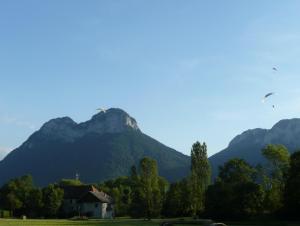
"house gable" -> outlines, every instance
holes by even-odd
[[[113,200],[110,196],[103,192],[98,191],[94,186],[90,185],[80,185],[76,186],[67,186],[61,187],[65,190],[63,208],[67,214],[77,214],[85,215],[89,217],[112,218],[114,214],[113,205]]]

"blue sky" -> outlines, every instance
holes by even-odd
[[[207,143],[209,156],[226,147],[233,137],[244,130],[257,127],[268,128],[281,119],[286,118],[300,117],[300,71],[299,67],[300,49],[300,1],[248,0],[205,1],[147,0],[125,1],[121,0],[91,1],[61,0],[35,1],[7,0],[0,3],[0,159],[10,150],[17,147],[45,122],[52,118],[64,116],[69,116],[78,122],[89,120],[97,107],[120,107],[136,118],[142,131],[169,146],[189,155],[191,144],[197,140]],[[261,103],[262,96],[269,92],[277,92],[265,105]],[[277,72],[271,71],[274,66],[278,68]],[[272,109],[274,103],[276,108]]]

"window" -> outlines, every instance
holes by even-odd
[[[95,208],[98,208],[98,203],[96,203],[95,206]]]

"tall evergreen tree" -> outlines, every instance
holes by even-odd
[[[205,143],[201,144],[198,140],[197,142],[193,144],[191,151],[191,164],[190,187],[191,188],[190,197],[191,211],[194,216],[203,212],[204,208],[205,192],[207,188],[210,183],[211,177],[211,170],[209,162],[207,156],[207,147]]]

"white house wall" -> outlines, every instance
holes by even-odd
[[[86,214],[90,213],[92,218],[93,217],[102,218],[102,203],[98,202],[95,202],[91,203],[82,203],[81,206],[81,212],[82,214]],[[96,206],[97,204],[97,208]]]

